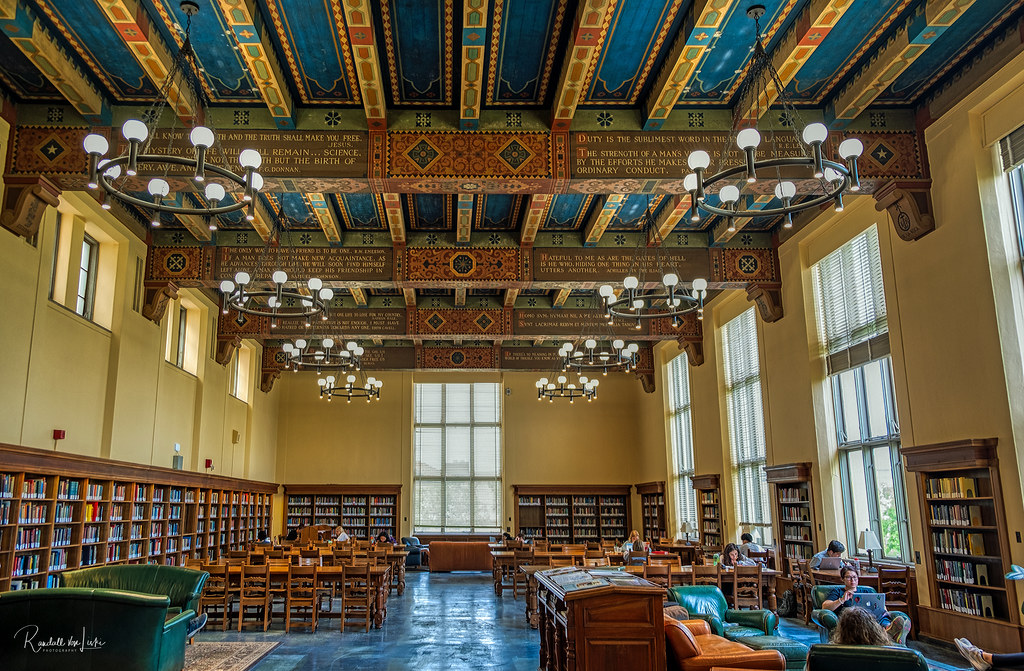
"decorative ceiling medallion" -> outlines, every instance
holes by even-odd
[[[437,331],[447,322],[442,316],[435,311],[430,317],[425,320],[425,322],[429,327],[435,331]]]
[[[406,151],[406,156],[422,171],[426,171],[441,155],[439,150],[425,138],[421,138],[418,142]]]
[[[476,261],[473,256],[467,253],[458,253],[452,256],[449,264],[452,270],[456,275],[465,276],[472,274],[476,267]]]
[[[515,138],[511,138],[497,153],[497,157],[503,161],[514,171],[518,171],[520,167],[531,159],[535,154]]]
[[[487,331],[489,327],[494,324],[494,320],[485,313],[481,313],[473,322],[479,327],[481,331]]]
[[[46,161],[51,162],[55,161],[66,151],[66,147],[55,137],[50,137],[48,141],[38,148],[38,152]]]

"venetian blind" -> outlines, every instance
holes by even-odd
[[[682,533],[681,526],[683,522],[689,522],[697,529],[696,498],[692,483],[694,472],[694,456],[689,381],[689,367],[687,357],[683,355],[677,357],[670,362],[668,371],[669,425],[673,458],[672,487],[675,496],[677,533]]]
[[[819,320],[819,333],[828,361],[829,375],[846,369],[889,354],[887,317],[877,231],[873,226],[821,260],[813,268]]]
[[[501,494],[500,385],[489,383],[468,384],[415,384],[414,451],[414,529],[418,532],[494,533],[501,530]]]
[[[723,356],[729,436],[738,525],[747,524],[760,527],[762,542],[771,542],[771,515],[768,503],[768,490],[762,469],[766,464],[766,454],[755,308],[752,307],[725,325],[722,330]]]
[[[1024,163],[1024,126],[1021,126],[1000,140],[999,144],[1003,167],[1004,171],[1008,171]]]

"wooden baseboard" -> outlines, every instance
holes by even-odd
[[[987,651],[1001,653],[1024,652],[1024,627],[1013,623],[957,613],[942,609],[918,605],[917,610],[919,636],[950,642],[956,637],[965,637],[979,647]]]

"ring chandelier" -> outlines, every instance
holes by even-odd
[[[348,341],[344,346],[330,337],[323,337],[317,346],[313,344],[312,339],[308,341],[304,338],[297,339],[294,343],[286,342],[282,344],[282,349],[286,354],[285,368],[297,372],[302,368],[314,368],[318,374],[323,369],[352,369],[360,371],[362,363],[361,358],[365,350],[354,341]]]
[[[341,384],[333,374],[318,379],[320,399],[325,399],[329,402],[335,397],[344,397],[349,404],[353,398],[365,398],[367,403],[373,400],[379,401],[381,389],[383,385],[382,381],[371,376],[362,380],[357,380],[357,376],[351,373],[346,376],[345,383]]]
[[[571,405],[578,398],[584,398],[589,402],[597,398],[597,391],[600,381],[583,375],[578,376],[579,385],[570,381],[566,375],[558,375],[555,381],[551,381],[546,377],[541,378],[534,384],[538,390],[538,400],[546,399],[551,403],[556,398],[568,399]]]

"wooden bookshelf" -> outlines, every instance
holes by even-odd
[[[313,525],[343,526],[350,536],[357,539],[370,540],[383,530],[394,538],[399,539],[399,523],[401,485],[329,485],[303,484],[305,485],[285,485],[286,498],[285,524],[287,531]]]
[[[550,486],[514,485],[515,499],[514,525],[518,532],[531,539],[545,539],[553,543],[579,543],[604,539],[621,541],[628,538],[630,514],[630,486]]]
[[[641,500],[641,525],[644,538],[649,540],[653,543],[666,536],[667,531],[665,505],[665,481],[641,483],[635,486]]]
[[[764,467],[767,481],[774,486],[774,495],[775,509],[773,517],[776,525],[775,532],[781,557],[801,559],[810,559],[816,551],[814,503],[811,475],[811,464],[807,462],[796,463]],[[784,570],[789,562],[780,562]]]
[[[692,481],[696,494],[698,509],[698,522],[701,544],[707,552],[720,552],[724,545],[724,518],[721,499],[720,476],[716,474],[693,476]]]
[[[62,570],[112,563],[153,563],[182,566],[187,558],[219,559],[227,550],[247,547],[261,529],[270,529],[271,498],[277,485],[52,452],[17,446],[0,445],[0,544],[0,591],[57,586]]]
[[[939,444],[901,447],[906,471],[917,473],[927,572],[931,604],[918,606],[918,622],[921,635],[948,641],[963,635],[983,649],[999,652],[1016,652],[1024,648],[1024,630],[1021,626],[1014,581],[1004,580],[1004,571],[1010,566],[1009,539],[1004,510],[997,454],[997,438],[963,440]]]

